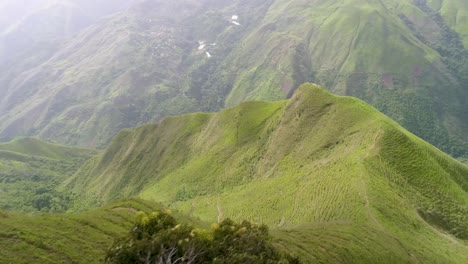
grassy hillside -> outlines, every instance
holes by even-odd
[[[227,87],[204,88],[204,93],[198,91],[225,58],[245,32],[230,23],[231,16],[237,11],[243,11],[253,22],[262,19],[258,14],[269,5],[260,1],[238,1],[231,7],[230,1],[195,1],[187,0],[175,2],[159,1],[143,1],[126,12],[115,14],[89,26],[75,35],[68,41],[62,42],[55,52],[44,60],[38,59],[35,65],[32,61],[42,53],[27,54],[25,61],[20,59],[1,73],[0,80],[7,87],[0,89],[0,139],[7,140],[13,137],[34,134],[51,141],[89,146],[103,146],[121,129],[159,120],[166,116],[196,111],[204,107],[210,110],[219,108],[223,103]],[[209,59],[206,52],[211,53]]]
[[[298,85],[305,82],[321,83],[337,94],[355,96],[371,104],[414,133],[455,157],[465,156],[468,149],[468,109],[464,100],[468,95],[466,73],[468,69],[468,52],[463,45],[466,40],[465,14],[468,9],[463,0],[405,0],[373,1],[351,0],[342,1],[268,0],[226,0],[180,1],[145,0],[127,9],[122,9],[124,1],[117,1],[115,9],[108,10],[100,2],[96,4],[102,12],[91,17],[102,18],[104,14],[113,14],[100,20],[89,20],[73,36],[53,45],[41,42],[40,47],[31,47],[0,73],[0,124],[0,140],[8,140],[17,136],[36,135],[51,141],[86,146],[106,146],[111,138],[122,129],[160,120],[167,116],[197,111],[215,111],[248,100],[280,100],[290,96]],[[86,1],[81,6],[70,0],[65,9],[74,14],[87,14],[93,3]],[[34,32],[35,27],[24,27],[24,32]],[[40,19],[37,25],[48,22]],[[59,26],[58,33],[66,30]]]
[[[87,160],[97,153],[93,150],[62,146],[48,143],[34,138],[19,138],[8,143],[0,144],[0,193],[0,209],[13,210],[27,212],[48,211],[57,212],[66,210],[72,197],[66,192],[60,192],[54,189],[68,177],[72,175]]]
[[[446,21],[448,25],[461,35],[464,43],[465,47],[468,47],[468,5],[466,1],[450,0],[428,0],[427,2],[430,7],[437,11],[439,11]]]
[[[19,154],[53,159],[63,160],[70,159],[87,158],[96,152],[90,149],[81,148],[59,145],[46,142],[36,138],[18,138],[10,142],[0,144],[0,151],[10,152],[14,152]]]
[[[149,212],[162,208],[156,204],[135,199],[110,205],[103,208],[77,214],[49,214],[30,216],[7,212],[0,212],[0,260],[7,261],[1,263],[102,263],[104,259],[106,250],[111,246],[114,240],[127,234],[134,221],[136,211],[145,211]]]
[[[363,1],[359,0],[337,1],[305,1],[278,1],[274,3],[260,24],[256,26],[242,42],[242,47],[230,54],[230,69],[236,69],[236,77],[225,103],[231,107],[246,99],[255,100],[268,100],[281,98],[291,93],[299,84],[307,81],[322,84],[338,94],[355,96],[371,104],[414,133],[454,156],[464,156],[468,148],[467,109],[463,99],[468,97],[468,89],[465,78],[468,65],[468,52],[463,46],[461,37],[454,32],[440,15],[428,7],[426,1],[393,0],[389,1]],[[451,1],[460,3],[460,12],[468,9],[459,1]]]
[[[137,195],[143,198],[157,201],[208,222],[214,222],[227,217],[265,223],[276,229],[276,236],[284,246],[311,261],[351,262],[428,263],[465,263],[468,259],[467,243],[468,167],[450,157],[408,132],[376,110],[358,99],[331,95],[322,88],[308,84],[299,88],[289,101],[269,102],[246,102],[237,107],[214,114],[199,113],[169,118],[160,123],[121,132],[106,151],[86,163],[62,188],[75,192],[80,199],[76,208],[104,204],[114,200]]]

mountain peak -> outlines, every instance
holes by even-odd
[[[285,99],[301,84],[307,82],[319,83],[336,94],[353,96],[366,101],[414,133],[456,157],[463,156],[467,149],[466,104],[462,99],[467,97],[465,54],[460,34],[466,31],[462,18],[453,21],[454,10],[464,10],[463,0],[443,1],[443,6],[425,1],[388,0],[383,3],[376,1],[306,1],[300,0],[278,1],[195,1],[191,0],[175,1],[107,1],[73,0],[70,12],[47,10],[25,20],[10,33],[0,38],[0,59],[0,79],[0,107],[0,140],[6,141],[18,136],[39,136],[50,141],[92,147],[104,147],[119,130],[145,123],[158,122],[168,116],[200,111],[211,112],[252,100],[276,101]],[[434,14],[440,9],[442,17]]]

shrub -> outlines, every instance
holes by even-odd
[[[247,221],[238,224],[228,219],[219,224],[213,225],[211,231],[196,229],[190,225],[178,223],[169,212],[159,212],[148,214],[140,212],[136,222],[128,236],[117,240],[107,253],[106,262],[111,263],[231,263],[299,263],[299,260],[286,253],[279,251],[272,243],[267,226],[253,224]]]

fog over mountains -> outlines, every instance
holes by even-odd
[[[165,116],[195,111],[215,111],[225,106],[233,106],[245,100],[275,100],[288,97],[298,85],[306,81],[320,83],[336,93],[356,96],[367,101],[415,133],[456,157],[463,156],[467,148],[467,89],[466,84],[467,52],[463,45],[467,41],[466,28],[467,7],[460,1],[348,1],[211,1],[155,1],[34,1],[33,5],[10,0],[3,3],[0,12],[8,14],[0,23],[9,23],[1,36],[0,73],[0,137],[5,141],[20,135],[37,135],[45,139],[62,143],[102,147],[122,128],[160,120]],[[22,4],[30,8],[18,8]]]

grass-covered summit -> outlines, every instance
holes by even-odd
[[[157,201],[209,222],[214,222],[229,217],[237,220],[246,219],[270,225],[285,247],[311,261],[348,262],[381,262],[465,263],[468,259],[467,243],[468,167],[450,157],[407,131],[372,107],[358,99],[332,95],[317,85],[305,84],[300,87],[290,100],[275,102],[246,102],[237,107],[212,114],[199,113],[167,118],[160,123],[121,132],[104,152],[88,162],[62,188],[73,190],[80,198],[77,207],[104,204],[116,199],[136,196]]]
[[[160,122],[164,117],[198,111],[214,111],[250,100],[282,100],[292,95],[296,87],[305,82],[319,83],[335,93],[357,97],[372,105],[412,132],[455,157],[468,156],[468,109],[465,101],[468,96],[467,78],[468,66],[468,7],[465,0],[367,0],[174,0],[110,1],[70,0],[56,2],[27,0],[29,9],[19,8],[25,12],[7,31],[0,33],[0,140],[9,140],[18,136],[38,136],[49,141],[82,146],[105,147],[119,130],[152,122]],[[0,8],[0,27],[16,14],[17,1],[7,0]],[[44,3],[48,3],[47,8],[34,8]]]

